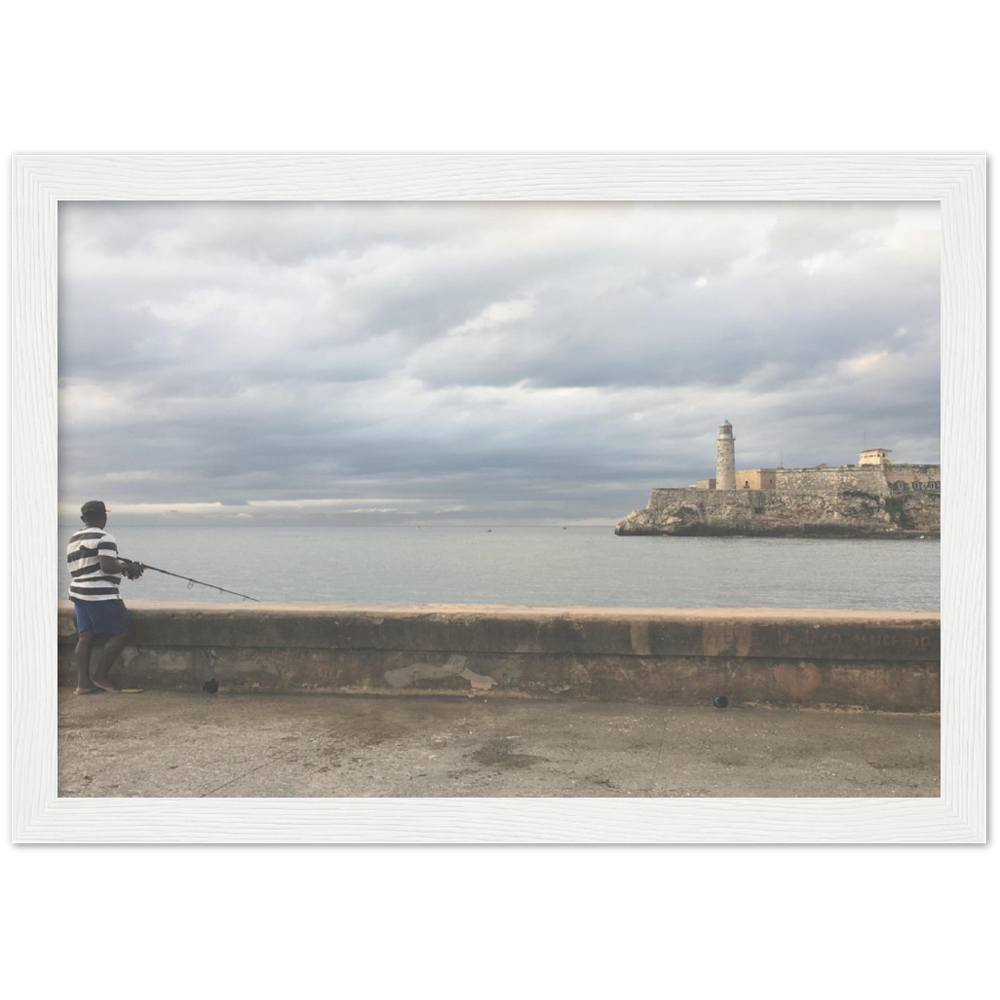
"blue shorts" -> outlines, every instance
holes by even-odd
[[[133,626],[131,616],[122,599],[89,601],[73,599],[76,612],[77,631],[81,633],[88,630],[99,634],[108,633],[131,633]]]

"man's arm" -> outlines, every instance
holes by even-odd
[[[145,568],[142,563],[100,554],[99,559],[101,571],[106,574],[113,575],[124,575],[131,580],[135,580],[142,576]]]

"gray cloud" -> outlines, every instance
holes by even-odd
[[[928,205],[828,204],[107,203],[65,203],[60,210],[60,491],[67,508],[99,495],[138,516],[237,516],[334,521],[476,519],[615,520],[643,502],[652,486],[683,485],[712,472],[716,426],[725,417],[735,424],[739,465],[849,463],[864,444],[889,447],[899,460],[939,460],[939,238],[936,208]]]

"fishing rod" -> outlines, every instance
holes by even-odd
[[[148,564],[129,559],[119,556],[119,561],[141,567],[188,581],[188,590],[195,584],[215,589],[221,593],[233,594],[235,596],[239,596],[245,600],[260,602],[258,599],[208,583],[152,566]]]

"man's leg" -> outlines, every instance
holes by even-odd
[[[102,689],[110,691],[117,690],[109,678],[109,672],[114,663],[123,650],[130,637],[130,633],[116,633],[109,636],[104,646],[92,679],[93,684]]]
[[[118,690],[109,678],[109,672],[130,638],[133,630],[131,615],[121,600],[100,602],[100,608],[90,611],[94,621],[94,629],[97,634],[109,634],[92,677],[92,683],[103,690],[112,691]]]
[[[86,630],[79,633],[73,657],[73,663],[78,675],[77,694],[98,693],[102,688],[94,684],[90,677],[89,665],[94,644],[95,635],[92,630]]]

